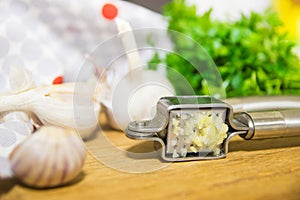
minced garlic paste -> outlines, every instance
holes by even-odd
[[[227,136],[228,126],[224,123],[225,115],[225,111],[198,111],[196,112],[192,110],[190,111],[172,111],[170,116],[171,118],[169,129],[168,147],[167,151],[172,154],[172,158],[182,157],[186,157],[187,153],[190,152],[196,153],[202,151],[213,152],[214,155],[218,155],[221,153],[220,146],[224,140]]]

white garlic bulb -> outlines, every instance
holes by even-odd
[[[129,22],[119,18],[115,19],[118,30],[119,37],[121,41],[126,55],[128,67],[126,73],[120,73],[125,69],[119,68],[115,71],[105,71],[101,74],[105,75],[100,79],[98,88],[95,90],[99,92],[97,96],[99,102],[104,105],[109,124],[114,128],[123,130],[124,131],[130,121],[151,119],[154,116],[156,104],[161,97],[170,96],[174,96],[175,92],[174,88],[167,78],[165,74],[163,75],[156,71],[148,70],[144,69],[140,55],[138,46],[136,42],[135,35]]]
[[[103,72],[104,76],[99,81],[96,88],[95,94],[97,101],[104,106],[104,111],[108,120],[108,124],[113,128],[117,130],[125,130],[130,121],[150,120],[154,117],[156,110],[156,105],[160,98],[168,96],[173,96],[176,94],[173,86],[164,74],[155,71],[139,68],[130,71],[125,75],[111,73],[111,77],[107,78],[109,71]]]
[[[17,93],[13,93],[2,95],[0,97],[0,112],[15,110],[27,111],[28,112],[33,112],[44,125],[52,125],[77,129],[81,136],[84,138],[88,137],[93,130],[97,127],[100,109],[100,105],[95,101],[92,95],[92,88],[89,84],[83,83],[65,83],[63,84],[37,87]]]
[[[106,109],[106,113],[109,120],[109,123],[113,128],[118,129],[125,130],[127,126],[130,121],[135,121],[151,119],[153,118],[156,110],[156,105],[158,101],[161,97],[170,96],[174,96],[175,92],[171,84],[164,75],[162,75],[155,71],[147,70],[140,68],[132,71],[125,76],[114,85],[114,87],[107,87],[108,84],[99,84],[99,94],[98,98],[100,102],[104,105]],[[132,77],[137,77],[133,80]]]
[[[0,96],[0,113],[12,111],[23,111],[29,113],[32,121],[39,121],[46,125],[51,125],[69,128],[73,128],[78,131],[82,138],[88,138],[90,135],[96,128],[98,124],[98,119],[100,111],[100,104],[94,100],[94,96],[93,85],[87,82],[69,83],[65,83],[57,85],[37,86],[33,83],[31,72],[23,68],[11,67],[9,74],[9,80],[12,91],[11,92]]]
[[[62,185],[67,183],[76,177],[80,172],[84,163],[84,160],[86,156],[86,151],[82,141],[73,129],[67,129],[51,126],[42,126],[39,130],[14,149],[10,156],[11,167],[14,174],[17,177],[24,183],[30,186],[40,188],[52,187]]]

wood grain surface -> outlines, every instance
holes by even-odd
[[[236,138],[230,142],[230,148],[227,158],[217,160],[170,163],[165,163],[159,159],[159,155],[153,150],[152,142],[129,140],[122,132],[112,131],[105,127],[103,131],[99,131],[86,144],[89,151],[82,173],[71,183],[65,186],[51,189],[35,189],[24,186],[17,179],[0,180],[0,200],[30,200],[37,199],[41,200],[68,199],[76,200],[109,199],[232,199],[300,199],[300,137],[278,138],[259,140],[246,141]],[[142,174],[143,170],[148,172]]]

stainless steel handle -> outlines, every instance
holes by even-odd
[[[289,109],[300,109],[300,96],[253,96],[251,97],[244,97],[234,98],[224,99],[224,101],[232,106],[234,113],[246,112],[259,111],[278,110]]]
[[[249,127],[249,123],[253,125],[251,126],[254,127],[254,138],[264,138],[281,137],[300,136],[300,109],[298,110],[284,110],[280,111],[258,112],[252,112],[247,114],[250,118],[246,116],[245,113],[238,116],[237,119],[244,122],[248,120],[248,125]],[[249,135],[241,136],[247,140],[252,138],[252,133],[249,132]],[[249,119],[252,121],[250,123]]]

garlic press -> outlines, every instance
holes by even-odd
[[[253,138],[295,136],[300,135],[300,97],[257,97],[253,99],[249,98],[228,100],[233,106],[221,100],[208,96],[175,96],[173,97],[163,97],[158,101],[154,118],[150,120],[134,121],[129,123],[126,130],[126,136],[131,139],[148,140],[154,141],[154,147],[165,161],[176,161],[203,160],[224,158],[228,152],[228,147],[230,139],[234,136],[238,135],[248,141]],[[248,113],[242,108],[248,108],[243,102],[248,102],[249,107]]]

